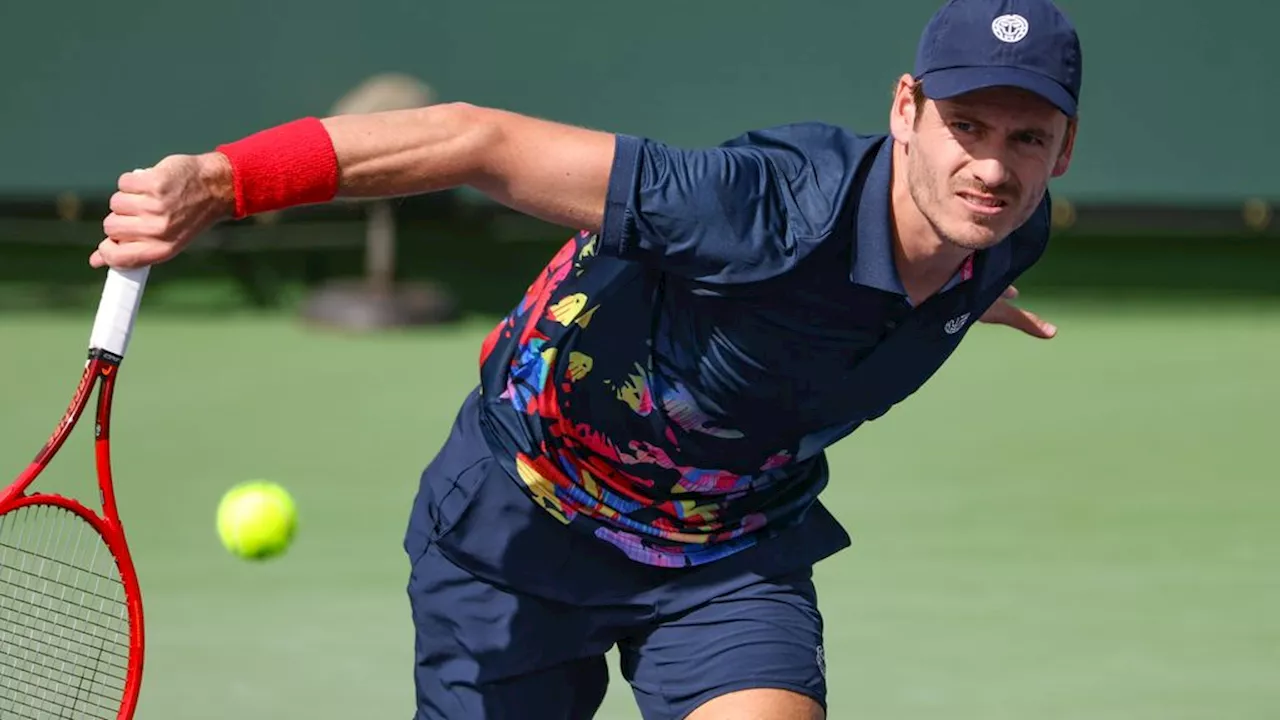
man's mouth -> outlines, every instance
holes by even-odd
[[[996,196],[968,191],[962,191],[957,194],[970,210],[978,214],[993,215],[1000,213],[1007,205],[1006,201]]]

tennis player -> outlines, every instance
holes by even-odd
[[[408,588],[416,634],[417,718],[589,719],[607,692],[606,652],[615,649],[645,719],[766,720],[822,718],[826,708],[823,626],[811,567],[851,542],[818,498],[829,478],[825,449],[921,388],[980,319],[1049,339],[1056,328],[1012,304],[1012,282],[1042,256],[1049,238],[1049,180],[1067,171],[1074,142],[1083,61],[1076,31],[1050,0],[951,0],[932,17],[919,41],[915,69],[898,80],[886,134],[860,134],[809,121],[751,131],[709,148],[690,149],[458,103],[405,111],[293,121],[198,155],[171,155],[149,169],[122,175],[92,264],[126,267],[166,261],[216,221],[336,198],[401,196],[469,185],[526,214],[581,230],[565,244],[480,347],[477,387],[465,397],[451,434],[423,473],[404,542],[412,568]]]

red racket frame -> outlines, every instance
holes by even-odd
[[[90,355],[80,382],[71,403],[58,426],[32,462],[11,485],[0,493],[0,516],[27,506],[44,505],[57,507],[79,515],[103,538],[116,564],[124,589],[130,629],[129,656],[123,699],[117,720],[131,720],[140,694],[144,654],[144,624],[140,586],[116,505],[110,453],[110,423],[115,384],[122,358],[105,351],[93,350]],[[95,417],[95,454],[102,515],[98,515],[77,500],[56,494],[24,493],[47,467],[71,434],[84,412],[96,387],[99,391]]]

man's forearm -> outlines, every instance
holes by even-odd
[[[515,209],[547,221],[577,228],[598,229],[602,221],[614,146],[613,135],[487,108],[454,103],[400,111],[329,117],[321,121],[332,142],[338,165],[338,196],[353,198],[406,196],[470,186]],[[218,175],[219,182],[231,183],[226,158],[212,157],[209,162],[228,171]]]
[[[475,183],[480,176],[486,152],[490,152],[498,139],[494,123],[484,121],[483,114],[465,106],[451,104],[372,114],[335,116],[321,120],[332,140],[339,164],[339,196],[361,198],[413,195],[444,190]]]

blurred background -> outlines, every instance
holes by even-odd
[[[1045,259],[1019,282],[1023,303],[1059,325],[1061,336],[1046,343],[982,326],[922,393],[835,447],[827,503],[852,532],[855,546],[818,567],[833,718],[1263,719],[1280,717],[1280,493],[1274,468],[1280,316],[1280,181],[1274,86],[1280,5],[1253,0],[1210,3],[1061,0],[1083,36],[1085,71],[1081,127],[1072,171],[1055,183],[1055,239]],[[221,225],[184,256],[154,271],[117,399],[115,447],[120,503],[142,579],[148,623],[148,666],[138,718],[410,717],[413,709],[411,624],[403,589],[408,569],[399,544],[420,471],[442,442],[460,400],[476,381],[479,341],[571,231],[523,218],[465,190],[385,203],[333,204]],[[6,3],[0,14],[0,362],[0,460],[15,475],[48,434],[74,388],[103,276],[86,265],[117,176],[173,153],[194,153],[298,116],[462,100],[685,145],[716,143],[758,126],[815,119],[882,133],[895,79],[911,68],[918,34],[938,2],[652,2],[641,5],[563,0],[548,3],[289,0],[203,4],[124,0],[111,3]],[[285,557],[256,565],[230,558],[217,543],[212,512],[230,484],[263,477],[289,486],[301,507],[301,535]],[[88,433],[81,432],[51,470],[49,482],[74,492],[92,487]],[[625,682],[616,675],[601,718],[637,718]]]

